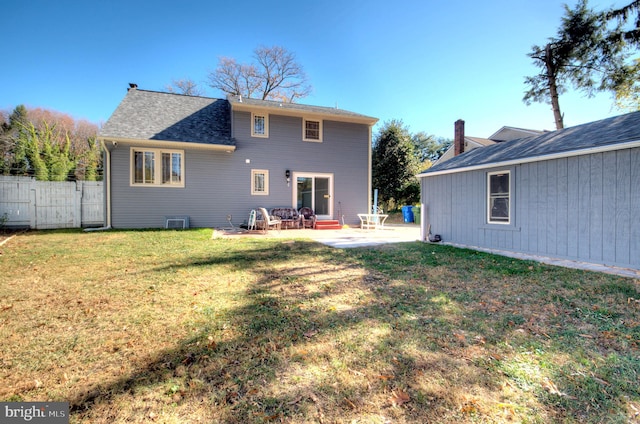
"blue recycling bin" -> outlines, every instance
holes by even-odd
[[[402,209],[403,219],[405,223],[413,223],[414,221],[414,217],[412,209],[412,206],[403,206]]]

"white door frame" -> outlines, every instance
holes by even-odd
[[[295,170],[292,174],[293,187],[292,192],[292,206],[297,209],[297,181],[298,177],[311,178],[327,178],[329,181],[329,201],[328,199],[329,215],[317,215],[318,219],[333,219],[334,209],[334,174],[332,173],[301,172],[295,172]],[[315,179],[314,181],[314,189],[315,187]],[[314,211],[315,213],[315,206]]]

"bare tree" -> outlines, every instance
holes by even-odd
[[[171,84],[167,85],[166,89],[169,93],[173,93],[194,96],[202,96],[206,93],[192,80],[188,78],[179,80],[173,79]]]
[[[240,64],[233,58],[223,57],[219,59],[218,68],[209,75],[210,86],[231,95],[242,95],[249,98],[255,97],[261,86],[257,68],[253,65],[246,65]]]
[[[255,63],[249,64],[239,64],[234,58],[220,57],[217,69],[209,74],[209,86],[232,95],[240,95],[250,98],[259,98],[263,100],[278,100],[286,102],[293,102],[297,99],[307,96],[311,93],[312,88],[308,81],[302,66],[297,62],[294,54],[279,46],[268,47],[260,46],[254,50]]]

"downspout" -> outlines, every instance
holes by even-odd
[[[369,125],[368,134],[368,168],[367,199],[367,207],[364,211],[369,214],[369,210],[372,204],[372,145],[372,127],[373,126]]]
[[[110,230],[111,228],[111,168],[111,159],[110,152],[107,148],[105,143],[103,139],[99,141],[104,152],[104,181],[106,201],[105,202],[105,224],[103,227],[95,228],[88,228],[83,231],[95,231]]]

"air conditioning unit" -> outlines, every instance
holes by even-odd
[[[185,229],[189,228],[189,216],[165,216],[165,229]]]

